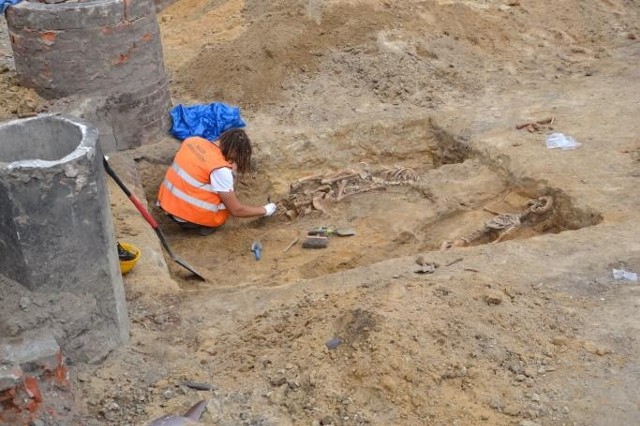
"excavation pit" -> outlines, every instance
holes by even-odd
[[[331,135],[324,135],[325,143],[320,145],[309,136],[299,136],[301,148],[268,152],[271,157],[268,167],[258,159],[256,175],[266,174],[279,177],[273,180],[244,176],[238,184],[239,197],[249,203],[264,204],[268,195],[281,206],[279,217],[250,221],[230,220],[224,228],[207,237],[185,232],[166,218],[160,209],[154,210],[175,250],[187,259],[212,282],[221,286],[264,280],[279,283],[311,278],[368,265],[385,260],[435,250],[463,250],[467,247],[577,229],[597,224],[601,219],[599,215],[577,209],[566,194],[541,182],[509,182],[507,171],[494,169],[490,163],[471,151],[464,142],[441,130],[427,120],[410,122],[383,127],[378,123],[363,131],[362,125],[345,128]],[[328,248],[312,250],[301,247],[307,232],[321,226],[354,228],[357,235],[349,237],[329,236]],[[146,182],[147,195],[154,204],[157,187],[166,167],[141,161],[142,175],[152,179]],[[514,226],[485,230],[487,222],[520,215],[523,219]],[[550,200],[549,210],[530,214],[525,211],[532,202],[540,199]],[[256,261],[250,249],[253,240],[260,240],[264,249],[261,261]],[[331,145],[343,147],[332,162],[324,151]],[[359,150],[364,138],[380,137],[368,151]],[[462,244],[458,240],[470,235],[475,237]],[[299,161],[289,163],[288,155],[297,157]],[[174,272],[179,276],[185,275],[176,268]],[[273,162],[273,155],[283,156]]]

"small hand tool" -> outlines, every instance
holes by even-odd
[[[251,250],[254,254],[256,260],[259,261],[261,258],[262,250],[262,246],[260,241],[258,240],[254,240],[251,246]]]

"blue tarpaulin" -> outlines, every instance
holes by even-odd
[[[222,132],[232,128],[241,128],[247,126],[241,117],[239,108],[220,103],[215,102],[207,105],[196,105],[188,106],[178,105],[170,111],[173,122],[171,130],[172,135],[181,140],[191,136],[199,136],[212,141],[218,138]]]
[[[0,0],[0,10],[1,8],[3,15],[4,13],[4,11],[10,6],[14,6],[12,5],[20,3],[20,0]]]
[[[0,8],[2,13],[4,14],[4,13],[9,6],[14,5],[20,2],[22,0],[0,0]]]

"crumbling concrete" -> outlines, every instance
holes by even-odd
[[[178,0],[154,0],[156,13],[158,13],[177,1]]]
[[[108,124],[106,129],[101,128],[101,143],[105,152],[126,149],[150,142],[168,130],[170,119],[168,112],[171,103],[164,66],[160,34],[153,0],[95,0],[83,2],[69,2],[52,4],[24,1],[8,9],[6,15],[16,67],[21,83],[36,90],[40,95],[50,99],[58,99],[75,96],[73,104],[74,115],[85,106],[86,119],[101,121]],[[89,98],[89,102],[82,102],[82,98]]]
[[[0,125],[0,272],[20,284],[21,292],[16,293],[16,288],[0,279],[0,293],[4,307],[0,315],[0,334],[17,336],[26,329],[45,326],[51,329],[69,357],[81,361],[95,361],[128,339],[129,323],[102,163],[102,155],[97,143],[97,132],[89,123],[66,116],[45,115],[33,118],[13,121]],[[50,310],[50,318],[39,318],[37,314]],[[35,300],[42,301],[39,309],[30,305]],[[58,305],[53,307],[49,304],[54,298]],[[18,303],[7,299],[19,297]],[[30,309],[24,320],[19,320]]]

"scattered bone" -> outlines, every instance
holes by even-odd
[[[337,182],[347,179],[357,177],[361,176],[360,175],[359,173],[351,170],[346,170],[348,171],[343,171],[336,174],[332,176],[330,176],[321,180],[321,184],[326,184],[330,185]]]
[[[421,255],[416,257],[415,261],[419,266],[419,268],[415,269],[414,272],[420,274],[432,274],[439,265],[437,263],[428,261]]]
[[[342,200],[346,186],[347,183],[346,180],[343,180],[339,182],[338,187],[338,192],[336,198],[337,202],[338,201]]]
[[[312,204],[315,209],[323,213],[324,214],[328,214],[324,205],[322,201],[324,197],[324,193],[321,192],[317,192],[312,201]]]
[[[301,238],[297,237],[291,241],[283,251],[283,253],[285,253],[293,247],[300,239]]]
[[[295,210],[289,209],[291,210],[287,210],[285,214],[288,219],[291,220],[295,219],[297,216],[297,214]]]
[[[373,191],[380,190],[385,190],[387,186],[383,185],[375,185],[377,186],[373,186],[361,189],[358,189],[352,192],[346,193],[348,194],[343,194],[341,200],[346,198],[346,197],[354,195]]]
[[[299,185],[303,183],[311,181],[315,181],[324,177],[325,176],[321,174],[317,174],[315,175],[308,176],[297,180],[297,181],[292,184],[295,185]]]
[[[446,266],[451,266],[455,264],[464,260],[463,258],[458,258],[451,261],[444,265]]]
[[[414,270],[415,273],[420,274],[429,274],[434,273],[437,266],[435,263],[427,263],[429,264],[422,265],[418,268]]]
[[[531,133],[538,131],[543,127],[541,126],[547,125],[550,129],[555,121],[555,117],[550,117],[542,120],[532,121],[516,125],[516,129],[520,130],[525,128]]]
[[[306,207],[310,204],[312,204],[312,200],[299,200],[293,202],[293,206],[295,209],[299,209],[305,207]]]
[[[520,219],[520,215],[512,214],[502,214],[497,216],[496,216],[487,222],[485,225],[486,228],[497,230],[502,230],[508,228],[519,226],[521,223]]]
[[[417,181],[419,178],[419,176],[415,170],[409,168],[405,168],[400,166],[395,166],[392,168],[383,170],[374,174],[382,178],[386,181],[393,182],[402,182]]]

